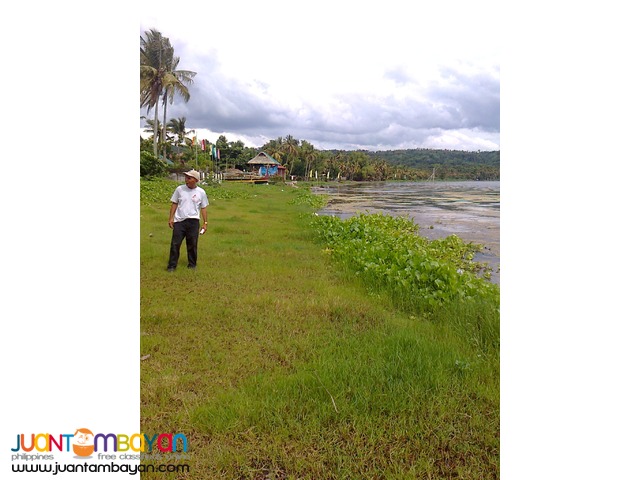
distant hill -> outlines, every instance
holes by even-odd
[[[432,171],[435,167],[435,177],[441,179],[461,179],[498,180],[500,171],[500,151],[479,151],[473,152],[465,151],[430,149],[407,149],[405,150],[371,151],[366,152],[371,158],[384,160],[392,166],[401,166]]]

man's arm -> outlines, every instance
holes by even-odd
[[[172,202],[170,209],[169,218],[169,228],[173,229],[174,223],[174,218],[178,205],[177,203]]]
[[[208,226],[208,222],[207,218],[208,218],[207,214],[207,210],[206,207],[202,207],[201,209],[201,213],[203,222],[204,222],[202,227],[205,231],[206,232]]]

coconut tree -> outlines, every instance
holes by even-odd
[[[293,171],[294,164],[297,159],[299,147],[299,141],[291,135],[287,135],[282,146],[285,153],[286,162],[285,167],[289,167],[288,168],[291,174]]]
[[[167,104],[169,103],[173,104],[174,95],[177,92],[179,96],[183,98],[185,102],[188,102],[190,98],[190,94],[187,85],[191,85],[196,72],[185,70],[178,70],[177,67],[180,60],[179,56],[172,59],[171,66],[171,70],[167,72],[167,74],[164,79],[165,87],[163,98],[163,107],[164,111],[163,124],[164,128],[162,138],[166,140],[166,126]],[[166,159],[166,143],[163,153]]]
[[[285,153],[283,146],[283,141],[282,137],[278,137],[277,139],[273,139],[263,146],[264,147],[260,148],[279,162],[282,163],[282,159]]]
[[[172,103],[176,92],[188,102],[189,96],[187,85],[192,83],[195,72],[177,69],[179,58],[174,57],[174,50],[168,38],[164,37],[156,29],[152,29],[140,37],[140,108],[147,106],[147,112],[154,108],[154,140],[154,153],[157,157],[158,106],[161,100],[164,104],[165,125],[166,123],[166,109],[167,103]],[[163,138],[167,137],[163,133]]]
[[[141,117],[145,119],[146,125],[144,131],[146,133],[152,133],[156,141],[161,141],[160,136],[160,131],[161,124],[156,127],[157,123],[155,121],[145,117]]]
[[[157,30],[153,29],[149,31],[145,32],[145,37],[140,36],[140,104],[141,108],[147,106],[147,113],[154,109],[154,154],[157,158],[158,107],[159,101],[164,91],[164,77],[167,71],[167,58],[173,58],[173,51],[168,38],[163,37]]]
[[[333,162],[335,162],[335,166],[337,169],[337,176],[339,176],[343,178],[345,178],[345,172],[346,174],[347,170],[345,167],[345,155],[343,151],[338,151],[333,157]]]
[[[175,145],[183,145],[185,141],[186,135],[196,132],[192,129],[188,131],[186,129],[186,117],[181,117],[177,119],[175,118],[170,119],[166,127],[170,134],[174,136],[173,141]]]
[[[300,154],[305,161],[304,176],[306,179],[309,175],[310,168],[314,165],[317,158],[317,154],[312,144],[305,140],[302,140],[300,148]]]

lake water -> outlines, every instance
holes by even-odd
[[[365,182],[353,184],[325,183],[312,188],[315,193],[329,195],[329,204],[318,214],[330,214],[345,218],[357,213],[381,213],[408,216],[420,227],[420,235],[430,239],[441,238],[454,234],[465,241],[483,244],[483,249],[476,257],[476,261],[487,262],[496,272],[492,278],[494,282],[499,283],[500,230],[500,181],[471,181],[437,182],[420,181],[422,182]]]

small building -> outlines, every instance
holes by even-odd
[[[261,151],[252,159],[247,162],[247,165],[251,165],[259,175],[264,177],[275,176],[281,176],[284,180],[286,168],[276,160],[265,152]]]

